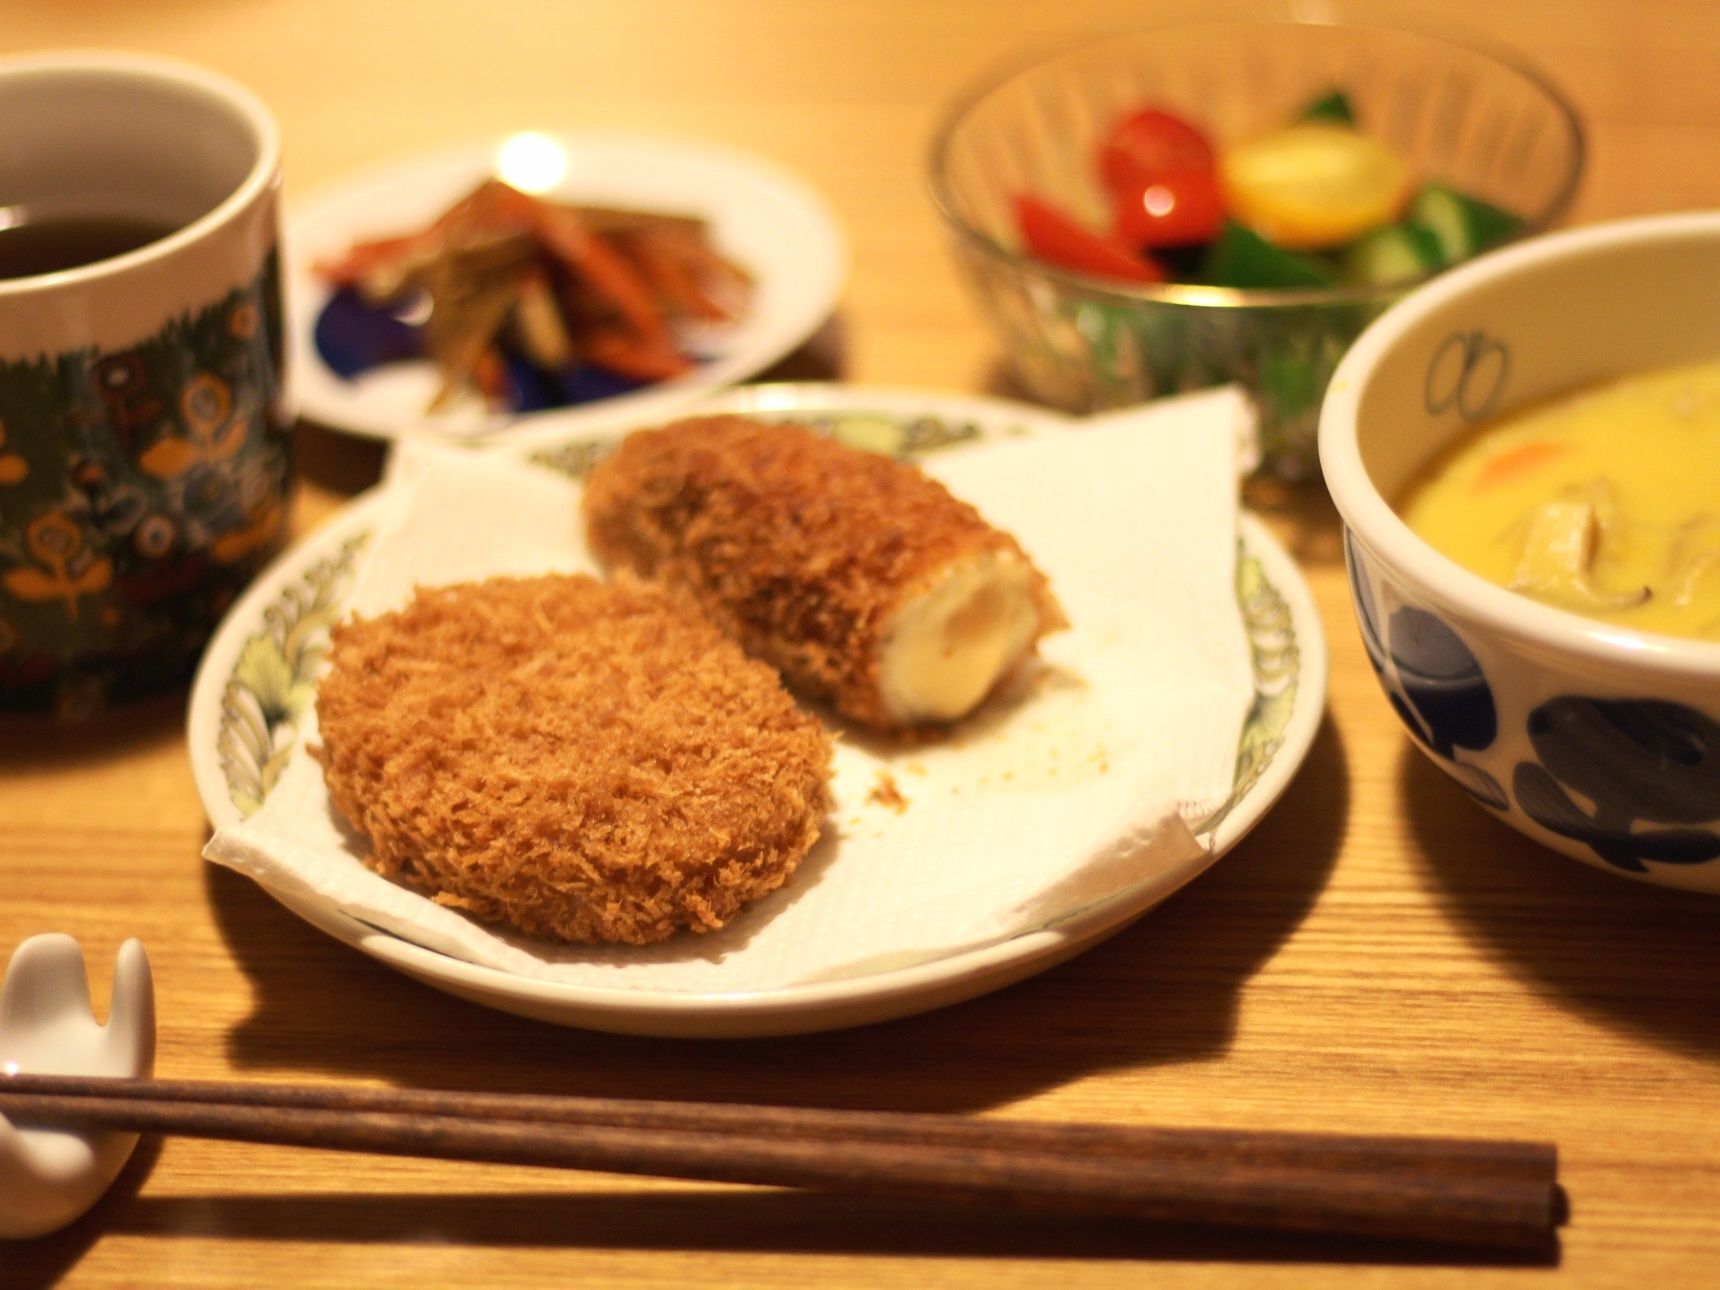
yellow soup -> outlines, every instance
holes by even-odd
[[[1443,456],[1411,490],[1398,510],[1414,530],[1441,552],[1491,581],[1553,605],[1637,629],[1720,641],[1720,361],[1641,373],[1483,426]]]

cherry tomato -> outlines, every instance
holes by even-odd
[[[1087,274],[1136,282],[1158,282],[1164,280],[1164,272],[1155,262],[1112,239],[1092,231],[1056,207],[1035,196],[1023,194],[1015,197],[1015,213],[1020,232],[1030,254],[1047,264]]]
[[[1224,201],[1216,170],[1210,168],[1173,171],[1114,190],[1117,238],[1131,245],[1152,248],[1192,246],[1206,243],[1216,237],[1225,215]]]
[[[1117,120],[1099,147],[1098,168],[1105,187],[1115,195],[1133,189],[1169,173],[1213,170],[1216,165],[1214,146],[1202,132],[1179,117],[1157,108],[1144,108]]]

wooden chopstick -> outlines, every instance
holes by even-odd
[[[1535,1143],[1048,1124],[954,1116],[388,1089],[18,1075],[0,1079],[0,1114],[28,1125],[80,1125],[329,1149],[561,1167],[860,1194],[949,1200],[1009,1211],[1055,1211],[1179,1223],[1531,1250],[1548,1249],[1562,1216],[1554,1147]]]

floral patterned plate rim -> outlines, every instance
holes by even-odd
[[[696,140],[596,130],[573,133],[524,132],[381,162],[328,186],[289,206],[284,246],[293,398],[301,415],[339,431],[379,439],[475,439],[491,444],[564,436],[623,417],[655,416],[761,372],[811,337],[836,309],[850,260],[844,235],[825,201],[799,177],[757,156]],[[685,211],[707,218],[715,241],[755,277],[755,297],[748,315],[726,333],[703,344],[702,360],[689,375],[574,405],[514,414],[490,413],[470,402],[429,417],[424,410],[436,383],[427,362],[387,363],[353,380],[336,373],[316,342],[317,321],[331,293],[311,269],[315,262],[341,254],[354,240],[388,236],[421,226],[483,178],[498,172],[535,192],[604,205]]]
[[[391,935],[334,909],[270,892],[306,921],[381,962],[448,993],[508,1012],[589,1029],[676,1037],[730,1037],[792,1034],[887,1020],[975,997],[1056,965],[1130,924],[1150,907],[1124,898],[1069,913],[1053,925],[926,963],[769,992],[671,995],[565,985],[470,964]],[[386,498],[386,485],[358,498],[274,564],[233,608],[205,655],[191,698],[188,729],[193,775],[210,820],[217,826],[235,822],[262,800],[297,739],[296,718],[310,702],[329,626],[342,615],[365,543]],[[1295,562],[1258,518],[1240,516],[1236,595],[1254,658],[1255,700],[1239,740],[1233,795],[1199,827],[1217,858],[1233,848],[1276,802],[1308,754],[1324,710],[1327,658],[1318,612]],[[701,402],[698,410],[793,416],[866,448],[912,456],[982,439],[1074,424],[1058,414],[1000,400],[812,384],[745,387]],[[615,434],[588,434],[513,450],[547,468],[581,475],[615,440]]]

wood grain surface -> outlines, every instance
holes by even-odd
[[[1538,849],[1484,815],[1409,746],[1377,691],[1350,619],[1332,512],[1319,495],[1260,491],[1254,500],[1304,564],[1332,644],[1328,717],[1305,767],[1278,807],[1233,854],[1164,907],[1091,953],[1012,989],[931,1015],[844,1033],[774,1041],[674,1043],[556,1029],[460,1003],[399,976],[305,926],[246,881],[199,861],[207,826],[187,765],[180,695],[72,729],[0,719],[0,954],[33,933],[61,929],[85,942],[103,999],[114,951],[127,935],[146,942],[159,983],[161,1075],[761,1102],[1147,1124],[1508,1137],[1557,1141],[1572,1212],[1556,1260],[1513,1266],[1431,1252],[1077,1221],[1030,1221],[745,1189],[193,1141],[145,1144],[108,1200],[69,1231],[0,1248],[0,1286],[875,1286],[1596,1285],[1701,1285],[1720,1274],[1720,902],[1625,883]],[[992,344],[947,258],[921,172],[942,101],[993,60],[1054,38],[1202,12],[1263,11],[1262,5],[1015,0],[640,0],[340,3],[329,0],[10,0],[0,50],[106,45],[189,57],[247,81],[280,116],[292,196],[399,151],[529,127],[627,126],[705,136],[760,152],[802,173],[826,195],[853,239],[853,274],[837,323],[784,372],[968,391],[1005,389]],[[1449,0],[1342,9],[1462,27],[1528,51],[1579,102],[1590,131],[1591,165],[1573,220],[1720,205],[1720,8],[1698,0]],[[293,530],[307,533],[379,473],[377,447],[303,427]]]

